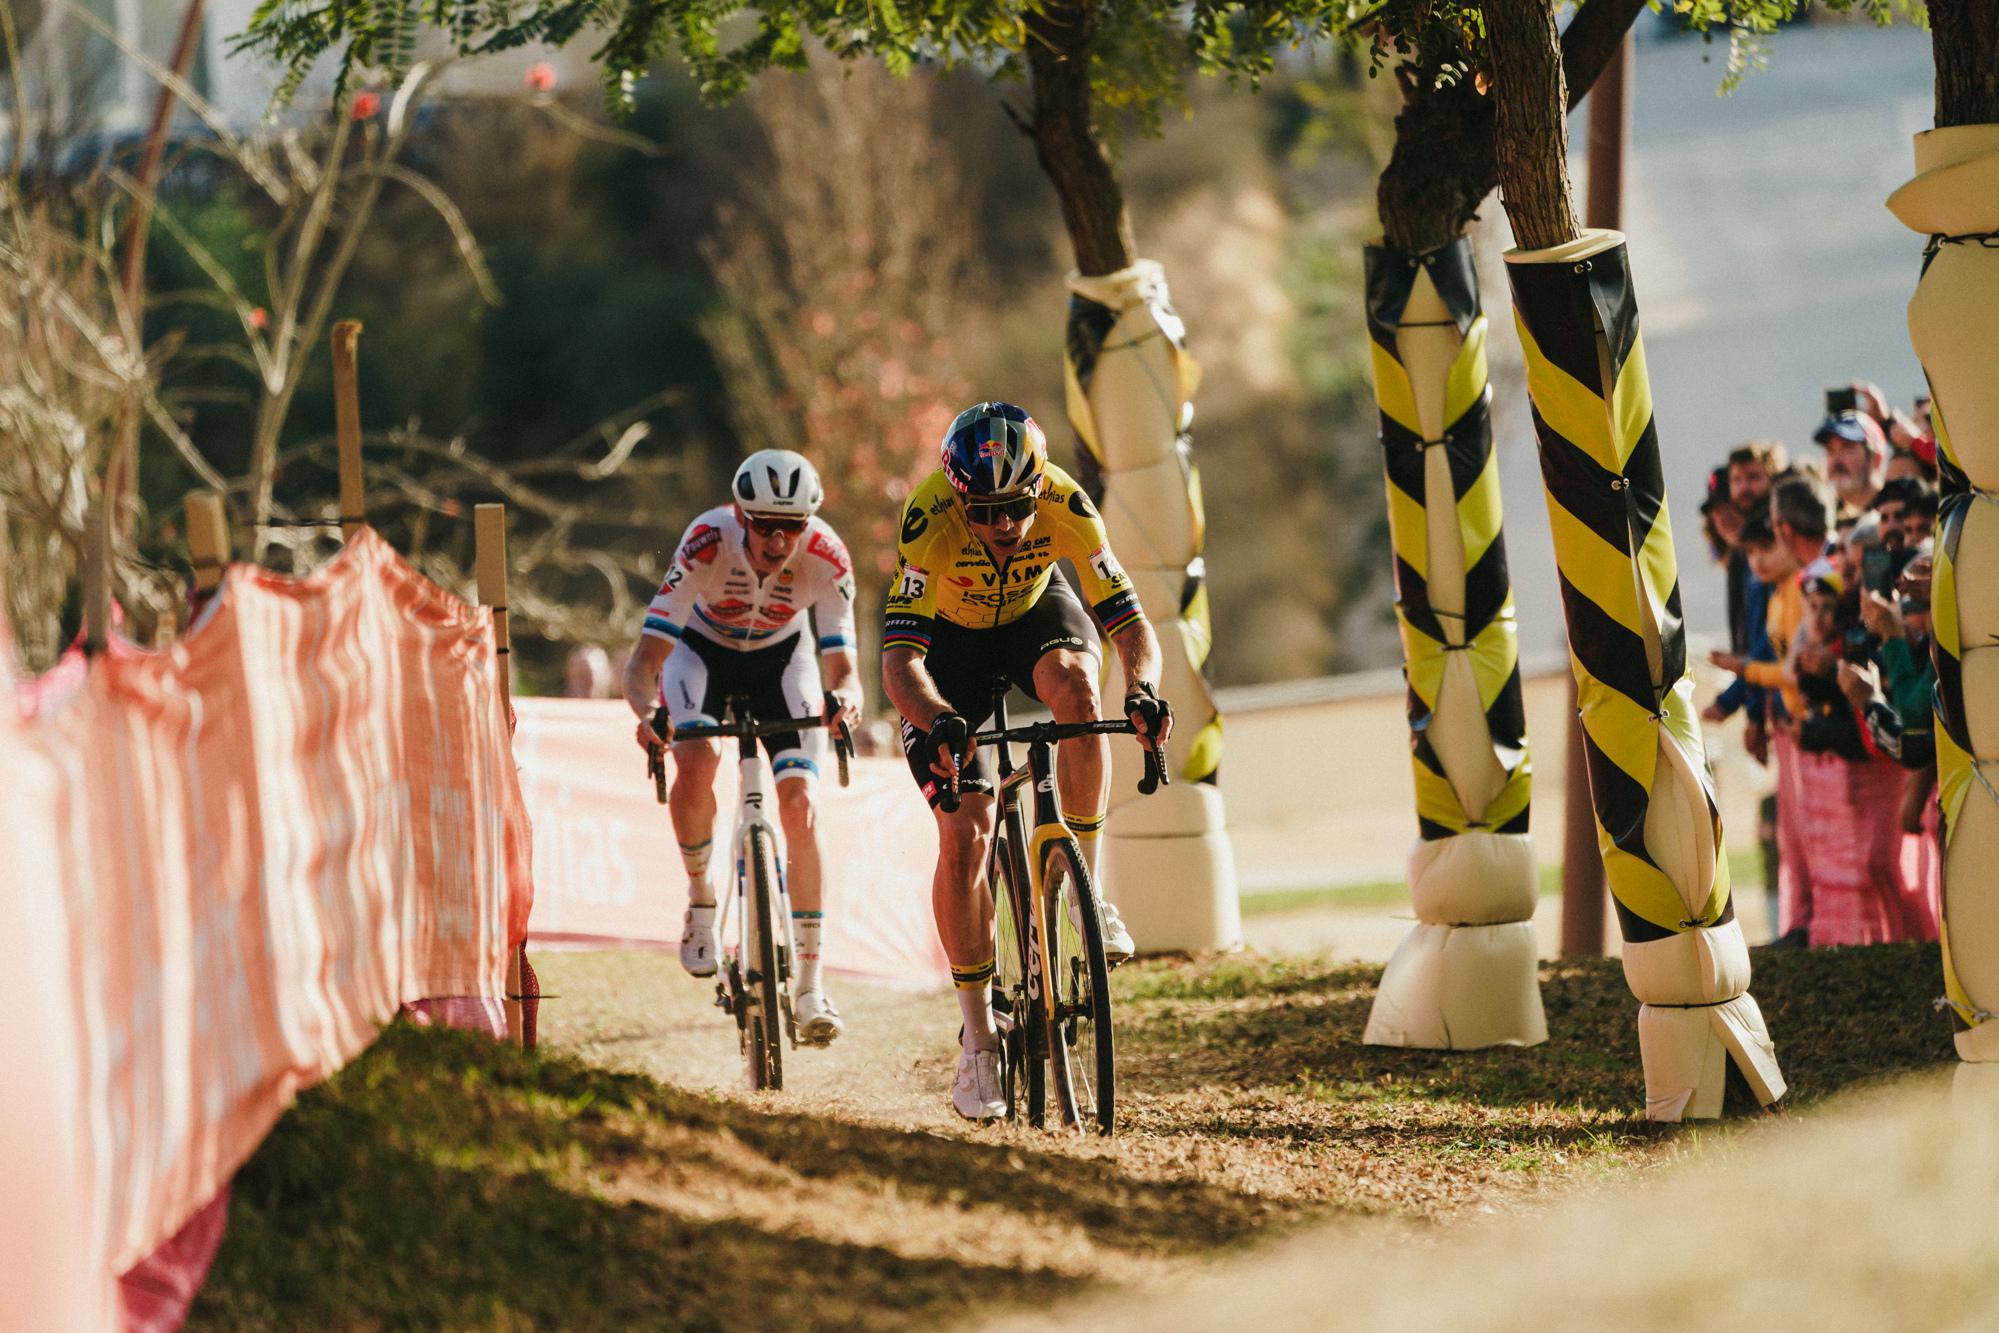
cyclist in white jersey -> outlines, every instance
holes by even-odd
[[[854,582],[846,546],[816,513],[824,492],[810,463],[796,452],[766,449],[748,457],[735,474],[732,503],[709,510],[692,522],[650,607],[623,680],[624,696],[639,718],[638,740],[649,748],[665,742],[650,726],[657,700],[663,700],[673,726],[718,720],[726,698],[743,694],[760,717],[838,716],[852,727],[859,723],[861,700],[855,651]],[[820,733],[789,732],[766,738],[787,852],[787,875],[797,948],[793,1008],[801,1042],[828,1044],[844,1027],[821,982],[822,860],[813,801]],[[709,874],[717,807],[713,786],[721,754],[716,740],[672,742],[675,775],[668,805],[691,887],[681,942],[681,963],[695,977],[715,974],[715,889]]]

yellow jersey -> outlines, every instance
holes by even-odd
[[[902,646],[928,652],[933,624],[938,620],[966,628],[992,628],[1015,621],[1035,604],[1049,585],[1057,560],[1070,559],[1083,585],[1082,592],[1107,636],[1141,616],[1141,607],[1131,581],[1112,554],[1101,518],[1081,486],[1053,464],[1046,467],[1033,525],[1017,551],[998,563],[970,526],[958,497],[941,468],[918,486],[903,509],[897,566],[885,606],[883,648]]]

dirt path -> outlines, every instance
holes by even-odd
[[[1541,1047],[1452,1053],[1366,1047],[1360,1041],[1380,969],[1372,964],[1250,953],[1219,959],[1131,964],[1115,974],[1120,1080],[1120,1132],[1110,1140],[1016,1126],[967,1126],[947,1109],[957,1021],[949,995],[909,995],[843,981],[835,991],[849,1028],[832,1050],[788,1053],[785,1092],[743,1093],[733,1025],[712,1005],[712,986],[685,977],[671,953],[548,954],[535,959],[546,994],[541,1030],[548,1050],[602,1067],[646,1073],[669,1086],[649,1120],[610,1123],[629,1144],[609,1166],[582,1167],[594,1197],[759,1237],[758,1245],[810,1245],[879,1273],[873,1293],[833,1283],[850,1314],[931,1323],[960,1298],[990,1312],[1104,1284],[1147,1290],[1222,1251],[1318,1220],[1344,1217],[1373,1238],[1485,1214],[1516,1212],[1620,1185],[1730,1142],[1732,1126],[1679,1134],[1635,1119],[1644,1097],[1631,998],[1615,959],[1543,966],[1550,1041]],[[1758,955],[1757,989],[1800,1104],[1858,1082],[1949,1058],[1948,1033],[1941,1024],[1881,1025],[1879,1013],[1926,1013],[1938,965],[1934,945]],[[911,1264],[943,1285],[901,1300]],[[940,1264],[982,1285],[962,1298]],[[1824,1001],[1832,994],[1870,997],[1864,1006]]]
[[[733,1020],[714,1006],[714,983],[686,976],[674,955],[666,952],[540,954],[533,958],[545,992],[559,996],[543,1004],[542,1039],[609,1067],[639,1071],[680,1087],[738,1095],[744,1080]],[[828,1049],[786,1050],[784,1092],[753,1100],[771,1108],[821,1110],[857,1121],[913,1128],[956,1129],[960,1123],[946,1105],[956,1050],[957,1012],[950,995],[910,993],[833,977],[828,984],[847,1024],[847,1035]]]

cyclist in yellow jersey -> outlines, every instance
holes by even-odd
[[[960,1115],[980,1121],[1005,1114],[990,993],[995,957],[993,904],[985,870],[994,821],[994,782],[970,744],[971,731],[990,715],[995,683],[1008,680],[1048,707],[1058,723],[1099,721],[1100,647],[1088,612],[1056,561],[1071,561],[1098,624],[1117,652],[1130,686],[1122,708],[1149,747],[1170,736],[1172,712],[1155,688],[1162,664],[1158,642],[1109,544],[1098,512],[1074,480],[1047,461],[1045,434],[1024,410],[992,401],[961,412],[943,441],[943,467],[918,487],[904,508],[896,572],[887,597],[882,641],[884,690],[902,715],[902,739],[911,772],[933,807],[941,838],[932,901],[963,1014],[962,1051],[951,1100]],[[1108,738],[1093,735],[1061,742],[1056,763],[1064,814],[1095,881],[1108,784]],[[1120,962],[1134,951],[1133,941],[1109,903],[1101,904],[1107,954]],[[937,806],[953,776],[961,797],[956,811]]]

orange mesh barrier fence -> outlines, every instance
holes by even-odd
[[[509,943],[523,939],[531,903],[529,834],[495,676],[491,616],[415,574],[374,532],[363,530],[326,568],[299,580],[237,565],[193,628],[166,653],[108,652],[64,682],[48,678],[24,692],[0,670],[0,772],[6,785],[0,900],[10,922],[40,922],[28,944],[66,946],[62,957],[33,959],[61,1000],[47,1048],[32,1061],[50,1076],[36,1096],[57,1114],[71,1106],[95,1273],[121,1273],[151,1253],[215,1196],[296,1094],[356,1056],[403,1004],[430,997],[501,998]],[[10,1115],[0,1163],[42,1122]]]

